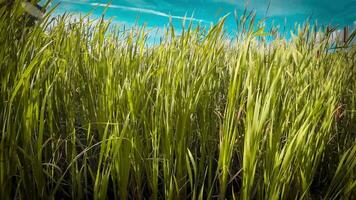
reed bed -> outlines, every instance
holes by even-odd
[[[28,26],[28,17],[24,14],[19,2],[10,9],[0,8],[0,199],[245,199],[355,199],[356,131],[356,49],[352,42],[355,32],[343,43],[329,40],[335,29],[314,27],[307,24],[299,27],[289,40],[275,30],[266,30],[262,25],[255,22],[253,15],[243,15],[237,18],[237,34],[232,40],[224,31],[224,18],[214,26],[207,28],[187,24],[179,35],[172,25],[167,27],[159,43],[155,45],[148,45],[148,31],[142,26],[126,29],[112,27],[109,22],[102,19],[94,21],[82,16],[73,22],[67,14],[51,19],[50,12],[34,26]]]

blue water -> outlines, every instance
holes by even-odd
[[[172,16],[172,21],[177,30],[181,29],[182,17],[186,16],[191,19],[196,23],[207,26],[218,21],[223,16],[230,13],[225,25],[227,31],[233,33],[236,29],[236,23],[234,17],[234,11],[241,15],[245,8],[256,11],[257,19],[267,18],[265,24],[268,29],[272,24],[281,26],[281,31],[285,30],[288,32],[294,28],[295,23],[303,23],[307,18],[311,18],[312,23],[337,25],[341,28],[347,25],[352,28],[356,28],[356,0],[251,0],[247,2],[244,0],[114,0],[110,1],[98,0],[55,0],[55,2],[62,2],[54,14],[60,14],[67,12],[75,14],[92,12],[92,18],[100,17],[105,12],[105,16],[108,18],[112,17],[115,23],[119,23],[128,26],[145,24],[149,27],[163,28],[169,21],[169,16]],[[103,5],[110,2],[112,2],[107,8]]]

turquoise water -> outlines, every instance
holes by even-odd
[[[172,16],[172,21],[177,30],[181,29],[182,17],[186,16],[191,19],[196,23],[209,26],[211,23],[215,23],[223,16],[230,13],[225,26],[227,31],[233,33],[236,29],[236,24],[234,18],[234,11],[241,15],[245,8],[256,11],[257,17],[259,19],[267,18],[266,23],[266,28],[271,27],[272,24],[281,26],[281,31],[285,30],[288,32],[293,29],[295,23],[303,23],[309,16],[313,23],[338,25],[340,28],[347,25],[353,28],[356,27],[356,0],[255,0],[251,0],[247,3],[243,0],[114,0],[110,1],[98,0],[55,0],[61,3],[55,14],[60,14],[66,12],[77,14],[92,12],[92,17],[98,17],[104,12],[106,3],[111,2],[104,14],[108,18],[112,17],[115,22],[131,26],[135,24],[145,24],[149,27],[163,28],[169,21],[169,16]]]

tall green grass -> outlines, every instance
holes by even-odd
[[[269,31],[258,25],[256,30],[254,19],[245,15],[238,19],[238,33],[233,41],[224,32],[224,18],[217,24],[204,31],[204,27],[186,26],[179,34],[169,25],[158,45],[148,45],[149,34],[145,27],[115,28],[102,19],[96,21],[82,17],[73,22],[67,14],[51,19],[49,14],[34,27],[26,26],[26,18],[18,1],[12,9],[0,8],[0,131],[0,199],[7,199],[114,199],[350,199],[355,198],[356,132],[356,48],[351,44],[353,33],[348,44],[334,43],[330,40],[333,29],[317,29],[308,25],[300,26],[296,34],[288,41],[273,30]],[[275,38],[266,42],[266,35]]]

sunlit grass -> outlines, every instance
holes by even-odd
[[[84,17],[70,22],[68,14],[51,19],[48,15],[34,27],[28,27],[21,6],[16,4],[12,9],[0,8],[0,131],[0,199],[7,199],[68,199],[149,199],[210,199],[214,198],[227,199],[355,199],[356,131],[356,86],[355,47],[350,44],[333,43],[329,40],[333,30],[302,26],[290,41],[272,31],[254,26],[254,19],[243,16],[238,20],[238,35],[231,41],[224,32],[224,18],[204,34],[203,27],[188,26],[178,36],[173,27],[167,27],[160,43],[156,45],[147,45],[148,35],[144,27],[136,27],[124,31],[114,28],[105,20],[91,21]],[[266,42],[266,35],[275,38]]]

